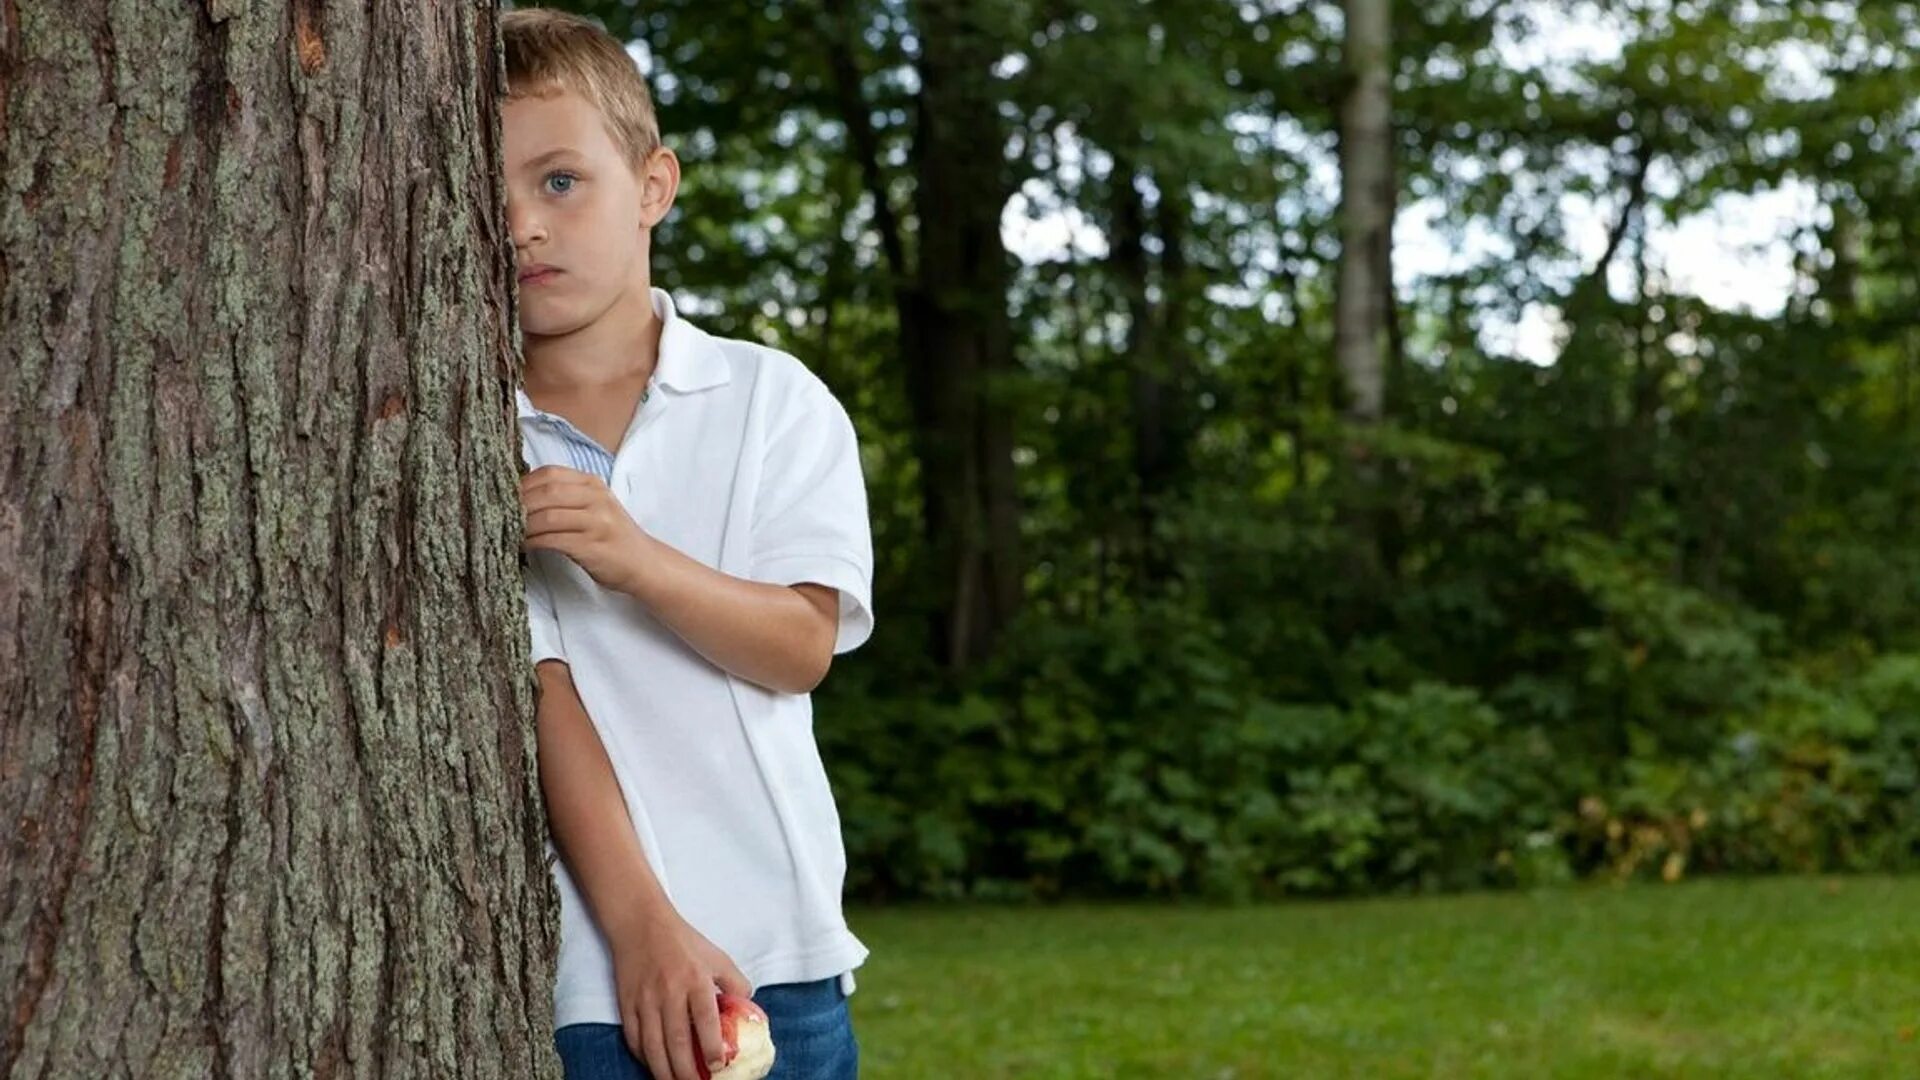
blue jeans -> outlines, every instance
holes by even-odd
[[[767,1013],[776,1053],[775,1064],[767,1080],[856,1080],[858,1071],[858,1047],[853,1033],[847,1001],[836,977],[813,983],[776,985],[759,988],[753,1000]],[[653,1080],[648,1068],[627,1051],[620,1025],[587,1023],[564,1026],[555,1032],[555,1042],[566,1080]]]

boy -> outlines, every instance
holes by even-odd
[[[556,995],[556,1042],[567,1076],[694,1080],[722,1063],[716,989],[754,998],[770,1017],[778,1077],[854,1078],[857,1056],[845,999],[866,949],[846,928],[839,901],[846,866],[836,810],[811,732],[810,693],[836,656],[870,635],[871,543],[854,433],[844,411],[820,381],[789,355],[696,330],[649,281],[649,237],[676,197],[680,165],[661,144],[646,85],[620,43],[588,21],[536,8],[510,12],[502,22],[510,94],[502,110],[508,217],[517,258],[526,371],[519,409],[528,474],[523,483],[541,778],[556,847],[562,926]]]

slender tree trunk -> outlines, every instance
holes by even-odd
[[[1123,300],[1127,316],[1127,331],[1121,347],[1121,360],[1128,372],[1133,478],[1135,486],[1134,524],[1136,528],[1134,569],[1144,575],[1152,536],[1154,499],[1164,450],[1165,388],[1157,358],[1160,350],[1158,313],[1151,299],[1152,273],[1145,242],[1148,231],[1148,214],[1137,184],[1142,176],[1131,163],[1116,158],[1112,179],[1113,201],[1108,263]]]
[[[1184,351],[1183,294],[1186,273],[1184,241],[1186,210],[1175,190],[1162,190],[1151,221],[1161,245],[1157,266],[1158,298],[1151,295],[1156,276],[1144,243],[1149,231],[1149,214],[1133,178],[1138,174],[1130,164],[1116,163],[1109,263],[1124,295],[1128,318],[1123,360],[1128,369],[1133,471],[1136,484],[1136,570],[1147,579],[1163,579],[1170,571],[1170,563],[1155,537],[1161,505],[1185,477],[1192,426],[1191,408],[1183,396],[1191,369]]]
[[[1004,139],[989,71],[1002,52],[966,0],[922,0],[914,7],[919,23],[921,87],[915,143],[918,260],[909,259],[901,216],[896,213],[855,57],[857,29],[845,0],[826,0],[815,25],[828,59],[835,97],[861,170],[892,279],[904,383],[913,421],[927,553],[924,563],[934,598],[931,639],[938,663],[959,672],[988,655],[1025,598],[1011,411],[998,394],[1014,367],[1011,326],[1005,309],[1010,269],[998,226],[1007,195],[1001,162]]]
[[[1920,383],[1920,342],[1912,330],[1904,334],[1898,391],[1897,430],[1905,436],[1910,450],[1903,460],[1908,481],[1898,492],[1896,506],[1896,525],[1903,532],[1911,529],[1915,513],[1916,496],[1920,494],[1920,428],[1915,425],[1915,386]]]
[[[523,609],[518,598],[509,274],[496,172],[498,66],[494,4],[487,2],[134,3],[128,0],[0,0],[0,324],[0,883],[0,1077],[532,1076],[548,1073],[553,912],[533,751]]]
[[[1396,202],[1391,115],[1391,0],[1344,0],[1346,91],[1340,110],[1339,155],[1342,173],[1341,229],[1342,245],[1335,300],[1335,353],[1344,392],[1344,412],[1351,429],[1346,448],[1346,462],[1354,485],[1352,502],[1344,515],[1353,541],[1351,552],[1355,581],[1375,582],[1396,564],[1399,532],[1388,492],[1389,481],[1363,432],[1385,419],[1389,379],[1400,344],[1392,306],[1391,231]],[[1352,626],[1358,626],[1360,607],[1349,607]]]
[[[931,564],[947,597],[939,640],[947,665],[959,671],[988,655],[1022,603],[1023,589],[1012,409],[1002,394],[1014,367],[1007,303],[1008,257],[998,231],[1006,197],[1002,160],[1004,138],[990,79],[990,65],[1000,56],[995,41],[971,18],[964,0],[921,0],[920,124],[916,144],[920,255],[917,287],[905,293],[901,307],[909,397],[914,412]]]
[[[1310,407],[1304,357],[1294,354],[1287,357],[1282,378],[1284,400],[1287,404],[1281,427],[1288,437],[1293,488],[1297,491],[1305,491],[1309,477],[1308,464],[1309,446],[1307,420]],[[1290,312],[1297,321],[1303,305],[1296,255],[1282,252],[1278,286]],[[1321,397],[1316,392],[1313,397],[1317,400]]]
[[[1386,373],[1393,340],[1386,300],[1391,288],[1390,239],[1395,202],[1391,116],[1391,0],[1346,0],[1345,59],[1348,87],[1340,112],[1341,212],[1342,248],[1336,299],[1336,356],[1346,392],[1348,418],[1362,424],[1377,423],[1384,415]]]

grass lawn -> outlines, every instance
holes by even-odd
[[[854,909],[851,924],[873,949],[853,1002],[865,1073],[876,1080],[1026,1078],[1593,1077],[1823,1077],[1920,1078],[1920,877],[1700,881],[1674,886],[1596,887],[1554,892],[1231,908],[1126,906]]]

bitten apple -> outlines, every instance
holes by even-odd
[[[771,1071],[775,1057],[768,1019],[763,1010],[749,999],[721,992],[718,997],[719,1018],[724,1049],[724,1067],[710,1074],[710,1080],[761,1080]],[[701,1075],[708,1076],[707,1070],[702,1066]]]

